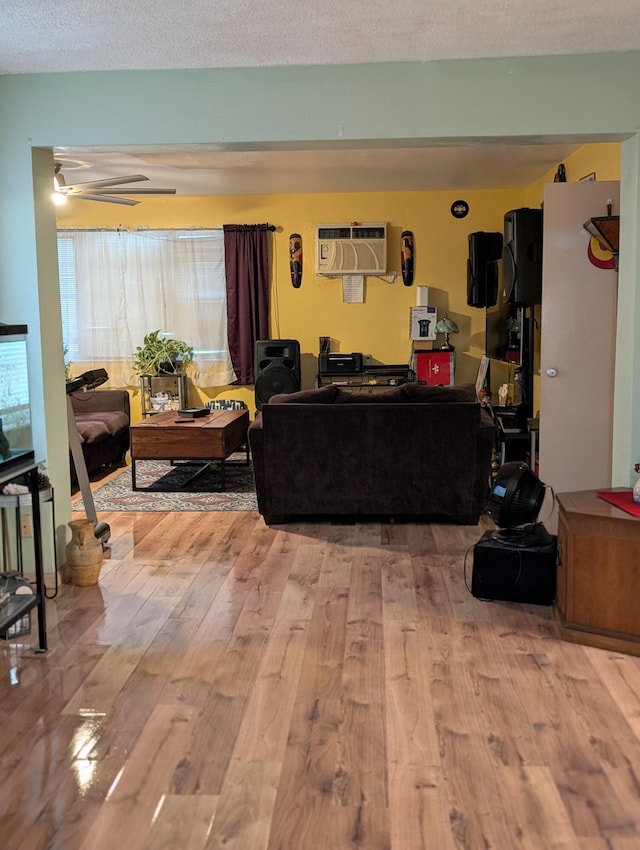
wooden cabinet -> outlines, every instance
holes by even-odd
[[[570,641],[640,656],[640,520],[600,499],[595,490],[558,494],[558,551],[556,615],[562,637]]]

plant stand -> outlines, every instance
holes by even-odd
[[[185,374],[176,374],[172,375],[140,375],[141,411],[143,418],[168,410],[186,409],[188,393],[187,386],[187,378]]]

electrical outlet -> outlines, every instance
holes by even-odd
[[[387,282],[391,283],[395,283],[397,275],[397,272],[394,270],[387,272],[386,278]]]
[[[25,515],[21,516],[20,523],[20,532],[22,538],[31,538],[34,536],[32,515]]]

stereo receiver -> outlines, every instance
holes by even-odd
[[[340,354],[336,353],[321,353],[319,356],[319,373],[325,375],[360,374],[363,372],[363,353]]]

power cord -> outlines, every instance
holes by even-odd
[[[469,584],[467,574],[467,559],[469,554],[474,548],[476,544],[474,544],[465,552],[463,564],[463,573],[465,585],[471,594],[482,601],[495,601],[489,597],[479,597],[474,594],[472,588]],[[514,552],[518,558],[518,567],[516,575],[513,581],[512,587],[516,588],[522,576],[523,566],[522,554],[518,548],[514,546]]]

